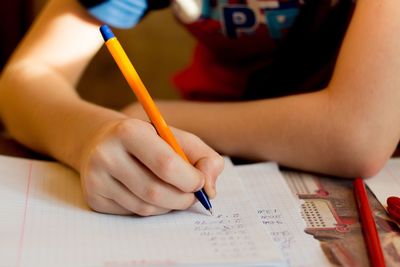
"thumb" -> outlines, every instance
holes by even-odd
[[[214,198],[216,195],[216,181],[218,177],[222,171],[224,167],[224,160],[220,155],[216,154],[215,156],[204,157],[199,159],[195,164],[194,166],[199,170],[205,175],[205,181],[204,188],[209,198]]]

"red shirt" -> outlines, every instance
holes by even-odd
[[[188,67],[174,77],[174,81],[184,98],[202,100],[230,100],[249,99],[278,96],[320,89],[329,81],[339,47],[354,7],[354,1],[348,0],[328,0],[308,1],[305,5],[302,0],[203,0],[201,5],[202,10],[201,15],[197,20],[189,24],[184,24],[198,41],[191,63]]]
[[[202,100],[233,100],[272,97],[320,89],[329,81],[340,45],[354,6],[354,0],[186,0],[185,4],[196,3],[200,14],[189,23],[183,23],[187,21],[179,10],[175,9],[176,16],[198,41],[192,60],[189,66],[174,77],[174,81],[184,98]],[[134,26],[149,9],[160,8],[169,5],[169,0],[79,0],[95,17],[115,27],[126,28]]]

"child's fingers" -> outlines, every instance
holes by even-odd
[[[161,180],[137,160],[133,158],[128,154],[124,153],[125,156],[119,156],[119,165],[115,165],[106,167],[111,176],[115,178],[127,188],[131,193],[135,195],[143,201],[152,205],[171,210],[172,209],[185,209],[192,205],[194,200],[194,195],[191,193],[186,193],[181,191],[175,187]]]
[[[148,168],[158,177],[164,181],[185,192],[195,192],[204,186],[204,175],[190,164],[183,160],[165,141],[160,138],[151,126],[144,122],[140,122],[147,124],[147,128],[142,125],[126,125],[126,127],[120,135],[122,142],[126,149]]]
[[[135,214],[142,216],[158,215],[167,213],[171,210],[150,204],[137,197],[122,184],[116,179],[111,179],[113,180],[113,184],[110,189],[110,194],[111,198],[123,208],[130,211]]]
[[[224,159],[217,153],[202,141],[201,139],[194,135],[177,129],[173,129],[175,134],[179,140],[186,154],[195,167],[205,174],[206,180],[204,187],[209,197],[212,198],[216,195],[215,188],[216,180],[218,176],[222,171],[224,167]]]
[[[215,180],[223,168],[222,158],[198,138],[193,135],[183,132],[179,137],[184,140],[181,147],[187,151],[192,164],[185,161],[163,140],[159,137],[154,129],[148,122],[132,119],[121,121],[105,135],[101,137],[92,150],[85,166],[83,179],[90,205],[96,210],[109,213],[126,214],[133,213],[144,216],[165,213],[172,209],[186,209],[194,203],[195,199],[193,192],[197,191],[204,186],[211,197],[215,196]],[[207,175],[207,185],[203,184]]]
[[[97,194],[89,194],[89,197],[86,198],[87,202],[91,209],[92,209],[98,212],[111,214],[126,215],[132,214],[132,211],[129,210],[124,208],[117,203],[111,199],[109,199]]]
[[[146,216],[167,213],[170,209],[163,208],[147,203],[135,195],[130,191],[120,182],[112,177],[106,171],[97,171],[96,174],[92,174],[86,177],[86,186],[85,186],[87,202],[91,208],[99,212],[117,214],[136,214],[142,216]]]
[[[206,177],[206,181],[204,187],[205,190],[207,194],[210,198],[214,198],[216,195],[216,181],[218,176],[222,171],[224,167],[224,161],[222,157],[218,155],[215,156],[202,158],[200,159],[196,162],[195,167],[197,168],[204,173]]]
[[[115,190],[121,194],[116,194],[116,199],[110,199],[100,195],[96,195],[98,196],[89,200],[88,199],[89,206],[94,210],[98,212],[110,214],[127,215],[134,214],[138,215],[143,216],[157,215],[164,214],[171,210],[161,208],[148,204],[137,198],[133,195],[124,194],[119,190]]]
[[[191,133],[187,132],[171,127],[171,129],[185,153],[193,165],[201,158],[221,156],[216,152],[202,140],[197,136]]]

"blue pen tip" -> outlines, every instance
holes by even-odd
[[[115,37],[115,36],[112,31],[110,27],[107,25],[103,25],[100,27],[100,31],[104,39],[104,41],[107,41],[112,38]]]

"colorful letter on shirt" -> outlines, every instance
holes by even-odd
[[[300,11],[296,8],[292,8],[288,9],[272,10],[265,12],[266,21],[269,27],[271,37],[274,39],[280,39],[282,36],[282,30],[287,29],[289,29],[292,25],[299,12]]]
[[[251,9],[244,5],[232,5],[228,6],[223,6],[223,21],[225,25],[225,32],[228,37],[235,38],[237,37],[239,32],[243,32],[250,31],[256,26],[256,19],[255,15]]]

